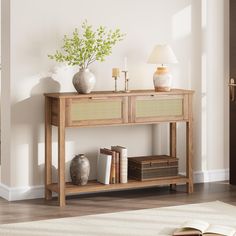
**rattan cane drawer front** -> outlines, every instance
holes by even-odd
[[[127,103],[125,98],[119,97],[117,98],[108,98],[110,99],[102,98],[80,99],[73,99],[69,101],[68,110],[69,108],[69,117],[67,117],[67,122],[68,126],[80,126],[97,125],[114,124],[118,124],[125,123],[127,119],[126,120],[127,112]]]
[[[171,120],[175,121],[179,120],[183,120],[187,113],[185,104],[189,101],[185,101],[186,98],[183,96],[169,96],[169,97],[159,95],[161,96],[146,96],[136,97],[133,102],[133,122],[141,122],[164,121]]]

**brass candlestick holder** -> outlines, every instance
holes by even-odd
[[[115,82],[115,88],[114,92],[118,92],[117,85],[117,80],[119,76],[120,78],[120,69],[118,68],[112,68],[112,77],[114,78]]]
[[[115,83],[115,88],[114,92],[118,92],[117,85],[117,81],[118,77],[117,76],[113,76]]]
[[[129,93],[127,92],[131,92],[129,90],[129,86],[128,82],[129,84],[128,71],[124,70],[126,71],[121,71],[124,73],[125,81],[125,87],[124,92]]]

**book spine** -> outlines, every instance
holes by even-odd
[[[111,184],[115,184],[116,182],[116,156],[115,152],[113,152],[112,157],[111,173]]]
[[[120,162],[120,183],[127,183],[128,181],[128,162],[127,153],[127,149],[123,149],[122,152],[120,160],[121,164]]]
[[[110,178],[109,183],[112,184],[112,160],[111,158],[111,162],[110,173]]]
[[[118,152],[116,152],[116,183],[119,183],[120,181],[120,153]]]

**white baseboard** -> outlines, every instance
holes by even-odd
[[[43,198],[44,194],[44,186],[40,186],[22,187],[9,187],[3,184],[0,184],[0,196],[5,199],[9,201],[13,201],[30,199]]]
[[[8,201],[14,201],[19,200],[30,199],[43,198],[44,196],[44,186],[41,185],[41,186],[22,187],[20,187],[10,188],[10,200]]]
[[[9,194],[10,190],[9,192],[9,187],[5,185],[0,183],[0,197],[1,197],[9,201]]]
[[[0,183],[0,196],[5,199],[9,201],[23,200],[30,199],[43,198],[44,196],[44,186],[40,186],[22,187],[9,187],[5,185]],[[193,176],[194,180],[194,183],[198,183],[224,181],[229,180],[229,170],[227,169],[222,169],[220,170],[199,171],[194,172]]]
[[[205,183],[210,182],[225,181],[229,180],[229,169],[220,169],[218,170],[199,171],[195,171],[193,176],[194,182],[195,183]]]

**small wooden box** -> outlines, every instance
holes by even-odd
[[[159,156],[151,156],[133,157],[128,159],[128,175],[130,179],[135,179],[140,181],[151,180],[152,180],[165,177],[176,176],[178,175],[178,158],[172,157],[166,155],[163,155]]]

